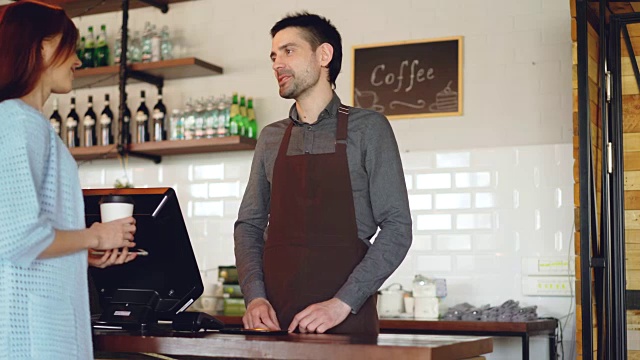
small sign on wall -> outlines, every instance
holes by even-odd
[[[353,46],[353,63],[352,102],[354,106],[381,112],[391,119],[442,116],[456,116],[462,114],[462,36],[438,39]]]

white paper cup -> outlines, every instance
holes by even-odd
[[[133,200],[130,196],[110,195],[103,197],[100,203],[101,221],[103,223],[109,222],[115,220],[132,216],[134,207]]]

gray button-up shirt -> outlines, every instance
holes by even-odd
[[[352,187],[358,236],[369,248],[365,256],[335,296],[349,305],[355,314],[369,297],[375,293],[383,283],[402,262],[411,244],[412,238],[412,224],[403,170],[398,148],[390,123],[383,115],[373,111],[350,107],[347,146],[347,155]],[[317,122],[308,124],[299,121],[295,104],[291,107],[289,118],[268,125],[262,131],[255,150],[249,179],[236,222],[234,234],[236,263],[246,304],[258,297],[266,297],[263,275],[263,248],[266,241],[274,163],[285,131],[290,122],[294,122],[287,155],[334,153],[337,122],[337,111],[341,101],[335,93],[333,98],[319,116]],[[380,230],[372,244],[370,240]],[[331,266],[331,260],[327,258],[327,266]]]

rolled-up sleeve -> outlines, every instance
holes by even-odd
[[[249,180],[239,209],[238,218],[234,226],[234,249],[240,284],[243,292],[246,304],[258,297],[266,297],[264,282],[263,263],[264,235],[267,224],[270,204],[270,184],[267,178],[263,156],[265,147],[264,140],[266,138],[264,133],[265,129],[256,146],[250,172]]]
[[[24,125],[27,119],[13,119],[11,126],[4,127],[0,135],[0,182],[2,186],[0,193],[0,260],[9,261],[21,266],[27,266],[37,258],[53,241],[55,237],[55,231],[49,218],[41,211],[39,190],[45,170],[45,165],[48,160],[49,138],[46,131],[39,133],[29,133]]]
[[[403,168],[396,140],[389,122],[383,115],[372,115],[362,142],[363,154],[363,160],[368,177],[371,208],[374,219],[379,228],[377,236],[361,261],[335,296],[351,306],[353,314],[357,312],[367,299],[377,291],[384,282],[403,261],[412,243],[412,223]]]

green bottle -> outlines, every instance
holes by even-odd
[[[95,42],[93,32],[93,27],[89,26],[88,30],[89,34],[86,38],[85,42],[85,46],[82,61],[83,67],[88,68],[95,67]]]
[[[76,46],[76,54],[78,58],[82,63],[81,67],[84,68],[84,56],[85,42],[85,38],[86,37],[82,36]]]
[[[244,95],[242,95],[240,101],[240,113],[241,117],[240,124],[241,125],[240,134],[242,136],[248,137],[248,133],[249,121],[247,114],[247,109]]]
[[[230,117],[229,134],[233,136],[236,135],[240,135],[240,129],[241,117],[238,102],[238,94],[234,91],[232,103],[230,109]]]
[[[109,65],[109,50],[107,42],[106,29],[106,25],[102,24],[101,27],[101,32],[98,34],[96,43],[95,54],[95,58],[96,56],[95,62],[97,67]]]
[[[247,117],[249,122],[248,131],[247,137],[254,139],[257,139],[257,123],[253,106],[253,100],[250,96],[248,99]]]

